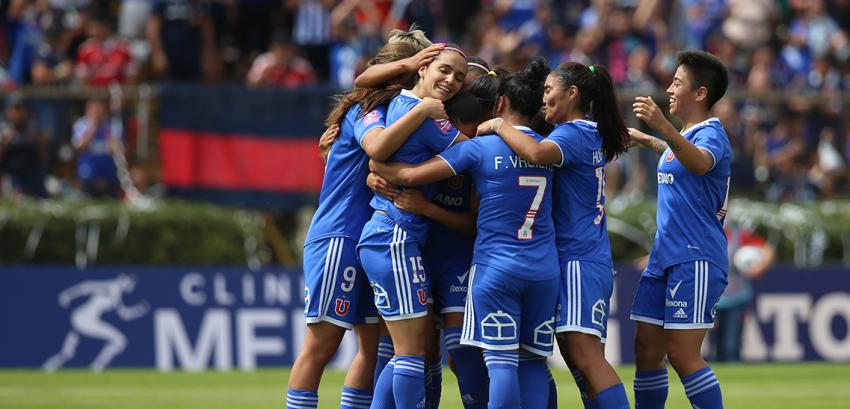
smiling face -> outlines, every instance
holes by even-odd
[[[681,118],[691,112],[695,106],[706,97],[707,91],[704,87],[695,87],[691,75],[684,66],[680,65],[675,72],[673,81],[666,91],[670,97],[670,102],[669,111],[671,115]]]
[[[564,89],[564,83],[556,74],[549,74],[544,84],[543,109],[546,123],[555,124],[567,121],[568,113],[577,100],[577,89],[573,86]]]
[[[463,85],[467,70],[467,64],[466,60],[460,53],[449,50],[444,50],[427,66],[419,68],[420,79],[413,91],[420,98],[430,97],[444,101],[449,99],[459,92]]]

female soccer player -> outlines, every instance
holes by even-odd
[[[629,405],[623,384],[604,356],[604,344],[607,333],[607,321],[613,286],[614,273],[604,210],[604,166],[628,148],[628,132],[616,103],[616,97],[609,74],[603,66],[565,63],[549,74],[545,83],[543,100],[546,123],[558,124],[547,138],[539,142],[509,127],[501,126],[499,134],[520,157],[531,162],[556,165],[554,194],[558,205],[554,210],[561,278],[558,321],[556,327],[561,353],[572,371],[587,407],[626,409]],[[482,132],[500,124],[497,119],[481,125]]]
[[[713,326],[714,308],[727,283],[726,273],[728,266],[727,241],[723,229],[729,185],[731,153],[730,142],[719,119],[709,117],[709,110],[725,93],[728,82],[727,70],[717,58],[707,52],[687,51],[677,55],[678,66],[672,83],[667,90],[670,100],[669,113],[682,121],[683,131],[679,131],[669,122],[651,97],[637,97],[633,106],[636,116],[658,133],[660,140],[630,128],[631,140],[661,154],[657,171],[658,188],[657,229],[647,268],[642,274],[632,307],[631,318],[637,322],[635,340],[636,374],[634,384],[636,408],[664,408],[668,388],[665,354],[680,378],[691,404],[702,409],[723,408],[719,381],[699,352],[709,328]]]
[[[490,380],[489,393],[489,407],[520,407],[539,408],[547,406],[549,388],[544,357],[551,354],[554,334],[554,317],[557,299],[557,254],[554,244],[554,227],[551,216],[551,167],[530,163],[520,158],[496,135],[487,135],[463,142],[419,166],[398,162],[389,164],[373,163],[373,170],[393,183],[404,185],[424,184],[469,172],[480,195],[480,201],[473,264],[469,274],[470,287],[466,306],[461,344],[483,347]],[[500,83],[496,110],[500,116],[538,140],[543,139],[527,127],[540,108],[543,92],[543,82],[548,71],[543,60],[533,60],[522,72],[510,75]],[[521,348],[524,359],[519,358]]]
[[[369,286],[355,253],[355,247],[363,226],[371,214],[369,203],[371,193],[364,184],[368,170],[367,157],[386,158],[427,118],[440,118],[445,116],[441,102],[433,99],[423,102],[389,127],[384,124],[385,104],[402,89],[400,85],[390,85],[381,89],[357,89],[342,96],[328,119],[328,125],[339,125],[339,142],[332,146],[327,163],[319,207],[314,217],[305,243],[304,258],[305,284],[305,315],[308,324],[303,346],[290,374],[286,406],[296,408],[315,408],[318,401],[317,389],[324,369],[336,351],[346,330],[354,327],[358,336],[359,350],[345,380],[342,398],[342,408],[370,403],[378,332],[374,324],[377,318]],[[389,62],[416,54],[420,47],[409,42],[399,41],[384,47],[375,58],[375,63]]]
[[[428,321],[428,282],[421,251],[428,225],[427,219],[400,210],[389,199],[376,194],[371,203],[374,213],[364,227],[358,246],[358,253],[373,290],[375,305],[385,321],[393,341],[395,354],[393,366],[387,365],[378,381],[373,407],[390,406],[392,400],[397,408],[412,408],[424,401],[424,359]],[[432,62],[418,70],[418,81],[412,90],[403,90],[388,106],[387,123],[392,124],[428,97],[444,101],[449,99],[461,89],[467,68],[465,55],[458,47],[446,46]],[[446,149],[457,140],[466,139],[446,120],[424,122],[393,155],[391,159],[419,163]],[[392,396],[378,396],[378,394],[392,389]],[[426,197],[430,198],[433,189],[425,189]],[[392,379],[384,375],[391,371]]]

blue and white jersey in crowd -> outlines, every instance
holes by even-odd
[[[441,265],[448,265],[452,266],[461,260],[465,260],[467,269],[472,256],[475,240],[474,236],[462,233],[437,222],[433,222],[430,226],[426,243],[423,250],[432,269],[437,268]],[[471,212],[472,186],[472,176],[464,174],[460,174],[435,184],[435,192],[431,201],[444,209],[454,212],[465,213]]]
[[[612,261],[604,208],[605,201],[604,186],[604,177],[605,155],[602,149],[602,138],[597,129],[596,123],[588,120],[575,120],[558,125],[544,141],[554,143],[561,150],[562,160],[555,172],[554,220],[556,225],[558,254],[562,263],[575,260],[596,262],[611,265]]]
[[[427,161],[450,146],[460,134],[447,120],[429,120],[424,121],[399,149],[389,158],[387,162],[403,162],[413,164],[417,164]],[[376,193],[371,202],[372,208],[383,212],[403,229],[420,243],[424,243],[428,227],[428,219],[424,216],[415,215],[398,209],[392,201]],[[408,90],[404,90],[391,101],[387,110],[386,123],[388,127],[421,102],[420,98]],[[430,200],[434,192],[433,184],[420,187],[426,199]]]
[[[727,241],[723,228],[726,212],[731,170],[731,147],[729,139],[720,121],[716,118],[711,118],[681,132],[683,136],[698,147],[709,152],[714,162],[711,170],[701,176],[688,171],[668,147],[659,160],[657,172],[658,186],[657,230],[649,264],[658,268],[657,273],[662,274],[664,269],[673,265],[698,260],[709,261],[726,272],[728,268],[728,258]]]
[[[559,276],[560,272],[555,244],[555,231],[552,216],[552,166],[532,164],[519,157],[496,135],[485,135],[458,144],[440,155],[457,174],[466,173],[472,175],[474,184],[479,195],[479,206],[473,263],[486,265],[515,276],[530,280],[544,280]],[[526,127],[516,127],[539,142],[544,138]]]
[[[319,201],[319,206],[312,220],[305,244],[327,237],[344,237],[358,242],[364,225],[373,214],[369,203],[374,193],[366,186],[366,178],[369,172],[367,155],[360,145],[363,137],[371,130],[385,127],[386,107],[380,106],[359,119],[360,108],[358,104],[348,110],[341,124],[338,139],[331,147],[326,166]]]

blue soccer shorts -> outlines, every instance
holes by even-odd
[[[716,311],[716,305],[727,284],[727,272],[709,261],[697,260],[674,265],[667,268],[660,272],[650,266],[645,270],[640,279],[631,310],[631,319],[664,327],[666,329],[703,329],[712,328]]]
[[[428,272],[432,297],[434,298],[435,310],[440,313],[463,313],[465,309],[471,264],[472,253],[451,257],[444,255],[434,255],[429,258]]]
[[[543,356],[551,356],[553,348],[555,315],[558,296],[558,276],[548,280],[532,281],[517,277],[483,264],[475,264],[470,270],[470,288],[468,294],[461,338],[461,344],[475,346],[490,350],[512,350],[522,348],[530,352]]]
[[[607,336],[607,322],[609,314],[610,302],[613,290],[614,272],[611,266],[601,263],[572,260],[561,265],[561,278],[560,293],[556,326],[556,333],[573,332],[579,332],[597,336],[604,343]]]
[[[305,315],[307,323],[329,322],[343,328],[350,329],[356,324],[369,323],[376,323],[378,316],[372,300],[372,293],[368,280],[357,256],[355,241],[344,237],[328,237],[305,244],[304,251],[305,296]]]
[[[388,217],[376,212],[364,227],[357,249],[363,266],[374,294],[374,304],[383,318],[388,321],[410,319],[427,315],[429,302],[428,281],[418,241]]]

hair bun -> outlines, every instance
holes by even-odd
[[[546,61],[543,57],[536,57],[528,62],[521,72],[521,73],[528,81],[545,82],[545,80],[550,71]]]

